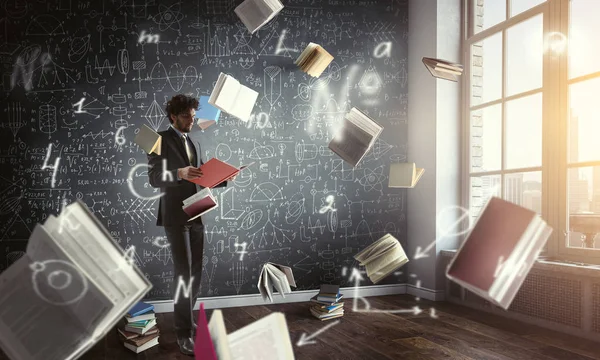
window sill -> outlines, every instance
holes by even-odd
[[[533,267],[535,269],[579,275],[596,277],[600,276],[600,265],[596,265],[564,261],[557,259],[546,259],[542,257],[537,260]],[[440,255],[445,257],[452,258],[456,254],[456,250],[441,250]]]

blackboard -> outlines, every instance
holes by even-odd
[[[142,123],[161,131],[169,125],[164,109],[167,99],[177,93],[209,95],[220,72],[228,73],[260,94],[249,123],[222,113],[220,122],[203,131],[196,127],[192,134],[202,142],[204,160],[214,157],[235,164],[257,161],[226,188],[217,190],[220,208],[203,217],[206,232],[201,296],[218,296],[257,293],[256,283],[261,265],[268,261],[292,266],[299,290],[318,288],[320,283],[348,284],[349,272],[357,265],[352,255],[388,232],[406,245],[405,190],[388,188],[389,163],[406,161],[408,1],[284,0],[285,9],[271,22],[252,36],[233,12],[237,1],[31,0],[3,2],[1,56],[2,62],[2,114],[0,144],[0,271],[21,256],[34,225],[76,199],[82,199],[124,248],[135,246],[135,260],[154,286],[147,299],[170,299],[173,280],[172,260],[163,229],[155,225],[158,200],[146,177],[146,155],[132,140]],[[347,111],[357,106],[385,127],[385,131],[359,167],[352,169],[326,147]],[[292,63],[310,41],[320,44],[336,58],[317,80],[302,72]],[[396,272],[383,283],[403,282],[407,274]],[[244,255],[235,243],[248,243]],[[130,186],[143,198],[133,196]],[[59,158],[56,172],[51,168]]]

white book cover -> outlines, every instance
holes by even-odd
[[[258,97],[258,92],[243,85],[241,85],[236,98],[235,102],[232,106],[228,112],[232,115],[236,117],[245,122],[249,120],[252,111],[255,105],[256,101]]]
[[[421,168],[417,168],[415,163],[395,163],[390,165],[390,170],[388,187],[395,188],[414,188],[420,179],[426,169]]]
[[[208,324],[209,333],[218,358],[218,360],[233,360],[231,353],[223,315],[221,310],[215,309],[211,315],[210,320]]]

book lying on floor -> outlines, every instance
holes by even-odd
[[[324,311],[320,308],[315,306],[311,306],[310,310],[312,315],[319,319],[319,320],[324,321],[333,319],[341,317],[344,315],[344,310],[342,305],[331,311]]]
[[[463,66],[461,64],[453,63],[443,60],[432,58],[423,57],[422,61],[429,71],[434,77],[452,81],[457,82],[458,80],[458,76],[462,75],[463,70]]]
[[[395,188],[413,188],[418,182],[426,169],[421,168],[417,168],[415,163],[394,163],[390,165],[390,170],[388,187]]]
[[[153,152],[158,155],[161,155],[161,148],[162,138],[159,134],[149,127],[144,124],[139,129],[138,133],[134,139],[134,142],[148,154]]]
[[[261,270],[258,281],[258,289],[264,300],[268,298],[271,302],[273,301],[272,292],[273,286],[284,298],[286,293],[291,293],[291,286],[296,287],[293,273],[290,267],[280,265],[271,263],[266,263]]]
[[[184,200],[182,207],[184,211],[191,218],[187,221],[191,221],[218,207],[218,204],[216,199],[211,192],[210,188],[205,188],[200,191]]]
[[[245,0],[235,8],[234,12],[240,19],[252,35],[277,15],[284,7],[280,1],[276,0]]]
[[[254,162],[241,166],[237,168],[225,162],[215,158],[212,158],[198,168],[203,172],[202,176],[189,181],[207,188],[212,188],[220,184],[230,178],[236,175],[245,168],[254,164]]]
[[[520,206],[493,196],[485,205],[468,235],[449,264],[446,272],[447,278],[489,301],[505,309],[509,307],[516,294],[552,232],[552,228],[535,212]]]
[[[200,96],[199,105],[196,111],[197,125],[203,130],[214,124],[218,123],[219,118],[220,116],[221,110],[215,107],[209,103],[209,96]]]
[[[354,167],[357,166],[364,157],[373,146],[375,142],[383,130],[383,127],[369,117],[357,108],[353,108],[345,116],[342,127],[334,138],[329,144],[328,148]]]
[[[80,199],[64,208],[59,216],[50,215],[43,224],[36,225],[27,244],[26,253],[0,274],[0,309],[11,309],[0,313],[0,345],[9,359],[52,360],[76,359],[80,357],[111,330],[134,304],[141,300],[151,288],[151,284],[135,264],[127,261],[123,250],[106,229]]]
[[[220,73],[219,77],[208,101],[208,103],[225,112],[240,119],[245,122],[248,121],[259,93],[241,84],[233,77],[223,73]]]
[[[202,304],[198,320],[198,328],[196,334],[194,351],[196,359],[211,360],[256,359],[265,360],[295,360],[293,349],[284,313],[274,312],[228,335],[226,331],[225,323],[221,310],[214,310],[210,318],[210,322],[206,325],[206,317]],[[210,340],[206,334],[209,333]]]
[[[399,241],[390,234],[387,234],[354,256],[355,259],[360,262],[360,265],[364,265],[366,269],[367,275],[371,280],[375,284],[405,264],[409,261]]]
[[[331,55],[323,48],[319,45],[311,42],[299,56],[294,63],[303,71],[313,77],[319,77],[329,64],[333,61],[334,57]]]

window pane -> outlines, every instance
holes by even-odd
[[[543,15],[540,14],[507,29],[507,38],[506,97],[542,87],[543,51]]]
[[[570,86],[570,100],[569,137],[569,149],[568,158],[570,162],[600,161],[600,144],[598,140],[600,136],[600,103],[599,99],[600,89],[600,78],[596,78],[591,80],[576,83]]]
[[[471,177],[470,186],[470,206],[471,224],[476,218],[491,196],[500,196],[500,190],[501,179],[500,175],[489,175],[491,176]]]
[[[471,104],[476,105],[495,100],[500,98],[502,94],[502,33],[500,32],[489,37],[478,43],[472,45],[471,87],[472,86]]]
[[[541,201],[542,197],[542,175],[540,171],[530,172],[506,174],[504,184],[504,199],[513,203],[534,211],[541,215],[542,207]]]
[[[600,47],[596,45],[598,41],[597,36],[600,31],[600,21],[598,21],[598,14],[600,14],[600,1],[584,0],[571,0],[570,7],[569,32],[569,77],[573,78],[600,71],[600,61],[597,60],[600,55]]]
[[[573,168],[568,169],[567,179],[568,185],[568,223],[569,235],[567,239],[567,246],[572,247],[587,247],[600,249],[600,207],[600,166],[589,167]]]
[[[471,117],[471,126],[470,130],[471,144],[470,157],[471,155],[471,172],[478,172],[501,170],[501,142],[502,138],[501,105],[498,104],[493,106],[488,107],[472,112]]]
[[[511,0],[510,11],[510,15],[511,17],[530,9],[540,4],[545,2],[545,0]]]
[[[471,0],[475,10],[474,13],[475,17],[474,32],[476,34],[497,24],[505,20],[506,18],[506,0]]]
[[[536,94],[510,101],[506,103],[506,121],[505,164],[506,169],[515,169],[527,167],[534,167],[541,166],[542,154],[542,93]]]

